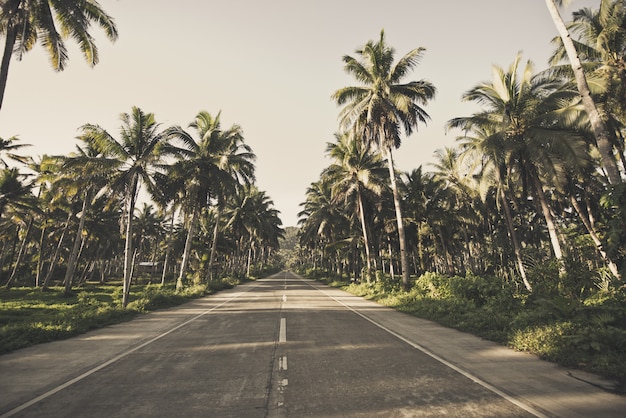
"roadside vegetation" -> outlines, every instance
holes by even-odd
[[[556,292],[522,296],[509,286],[502,286],[493,278],[484,278],[470,274],[466,276],[449,276],[433,273],[426,273],[412,280],[412,288],[408,291],[403,290],[400,281],[387,278],[369,284],[352,282],[345,277],[335,277],[327,272],[309,271],[303,273],[310,277],[403,312],[482,337],[517,350],[532,353],[543,359],[568,367],[597,374],[615,382],[614,391],[626,393],[626,288],[614,291],[602,291],[590,293],[582,297],[560,295]]]
[[[124,308],[122,304],[123,296],[123,287],[121,281],[104,284],[94,283],[86,283],[70,293],[66,293],[63,286],[51,286],[45,291],[32,287],[14,287],[10,289],[0,288],[0,354],[4,354],[18,349],[41,343],[54,341],[78,335],[90,330],[130,320],[139,314],[179,305],[193,299],[211,294],[227,288],[231,288],[248,279],[223,278],[211,282],[186,287],[183,291],[177,291],[175,283],[163,285],[146,283],[134,285],[130,293],[128,305]]]

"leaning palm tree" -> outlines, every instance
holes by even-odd
[[[576,36],[575,45],[581,57],[594,99],[603,119],[606,123],[611,140],[615,147],[619,150],[618,154],[622,162],[622,166],[626,168],[626,158],[624,154],[624,139],[620,131],[626,121],[626,73],[624,69],[626,65],[626,3],[622,0],[601,0],[598,9],[584,8],[573,12],[573,21],[567,25],[569,32]],[[568,77],[572,77],[572,70],[570,65],[558,65],[567,59],[567,53],[559,36],[553,41],[558,45],[550,60],[551,67],[550,71],[567,74]]]
[[[618,184],[622,182],[621,174],[613,155],[613,151],[607,126],[602,118],[593,98],[575,45],[564,22],[557,7],[569,1],[567,0],[546,0],[546,4],[561,38],[572,68],[578,90],[582,99],[583,104],[593,130],[599,152],[601,156],[603,166],[606,171],[608,179],[611,184]]]
[[[205,111],[201,111],[189,125],[197,134],[198,140],[194,139],[194,135],[177,126],[167,129],[167,137],[181,141],[183,145],[178,150],[181,159],[171,166],[170,171],[173,177],[182,179],[186,198],[186,210],[189,216],[189,223],[187,237],[176,288],[181,289],[187,271],[191,248],[201,209],[211,204],[211,198],[218,200],[218,210],[223,207],[224,196],[233,193],[239,183],[250,184],[254,179],[254,164],[255,156],[249,146],[244,143],[242,129],[237,125],[222,131],[219,112],[215,118]],[[217,229],[215,229],[209,264],[209,272],[212,272],[211,266],[215,252]]]
[[[94,149],[104,155],[107,160],[118,164],[117,172],[109,186],[111,190],[123,193],[125,214],[125,234],[123,295],[122,306],[126,307],[130,290],[133,259],[133,250],[132,245],[134,210],[139,190],[142,185],[146,186],[149,192],[154,192],[154,169],[169,150],[163,134],[160,130],[153,113],[145,113],[137,107],[133,107],[131,113],[123,113],[120,117],[122,123],[119,140],[115,138],[104,129],[97,125],[87,124],[82,126],[83,137],[86,141],[91,142]]]
[[[436,89],[430,82],[422,80],[400,83],[418,63],[424,54],[424,48],[413,49],[394,63],[395,50],[386,44],[383,30],[377,42],[369,41],[362,49],[355,51],[360,59],[344,56],[344,70],[355,77],[362,85],[341,88],[332,95],[338,105],[344,106],[340,113],[341,126],[355,130],[366,144],[375,144],[382,152],[387,160],[394,200],[398,229],[402,271],[402,284],[406,290],[409,286],[409,271],[400,197],[398,191],[392,150],[401,146],[402,127],[407,136],[417,129],[419,122],[424,123],[430,118],[422,107],[434,97]]]
[[[104,11],[96,0],[2,0],[0,4],[1,11],[0,20],[0,32],[5,38],[5,44],[0,69],[0,107],[1,107],[7,82],[10,59],[15,53],[20,60],[24,53],[32,49],[39,39],[49,54],[51,64],[54,70],[59,71],[63,70],[68,59],[68,53],[64,40],[69,37],[76,40],[86,60],[93,66],[99,62],[98,50],[93,37],[89,32],[92,23],[98,24],[104,31],[107,37],[112,41],[116,40],[118,35],[116,26],[112,18]]]

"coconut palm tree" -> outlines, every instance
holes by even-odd
[[[110,40],[115,41],[118,35],[116,26],[112,18],[104,11],[96,0],[5,0],[0,2],[1,11],[0,20],[0,33],[5,36],[5,44],[0,69],[0,107],[1,107],[7,82],[10,60],[13,54],[17,54],[17,58],[21,59],[24,53],[32,49],[39,40],[49,53],[51,66],[57,71],[63,70],[68,59],[68,51],[65,44],[65,39],[69,37],[75,40],[88,63],[93,66],[97,64],[99,59],[98,49],[89,31],[93,22],[99,25]]]
[[[66,194],[75,195],[76,199],[82,200],[78,225],[71,252],[68,258],[67,267],[64,282],[66,294],[70,292],[76,266],[78,262],[79,251],[84,241],[84,233],[85,223],[93,200],[98,192],[105,188],[108,180],[112,177],[118,164],[116,160],[106,158],[85,138],[80,138],[84,144],[83,146],[77,145],[76,150],[67,157],[63,157],[60,161],[61,166],[58,175],[57,183],[64,180],[66,190],[71,189]]]
[[[32,202],[34,197],[31,192],[32,184],[25,181],[27,177],[16,168],[4,168],[0,170],[0,219],[4,216],[9,208],[17,209],[19,208],[28,209]]]
[[[191,253],[191,246],[200,213],[203,208],[211,204],[211,199],[217,199],[219,208],[223,207],[225,196],[234,192],[239,184],[250,184],[254,179],[254,161],[256,157],[249,146],[245,144],[241,127],[235,124],[225,131],[221,129],[220,111],[215,118],[205,111],[201,111],[189,125],[197,134],[198,140],[190,133],[177,126],[168,129],[166,133],[168,137],[183,142],[178,151],[181,158],[171,166],[170,171],[173,177],[183,179],[189,223],[188,232],[177,284],[179,290],[182,286],[187,270],[189,257]],[[217,230],[215,230],[211,254],[215,255],[216,238]],[[209,260],[209,270],[210,272],[213,259]]]
[[[537,203],[546,223],[555,258],[561,262],[563,255],[549,201],[544,186],[554,185],[562,179],[567,167],[573,167],[586,161],[588,157],[582,135],[573,130],[581,124],[582,111],[577,92],[571,89],[559,79],[547,78],[534,74],[532,62],[528,61],[525,67],[519,71],[521,57],[519,53],[507,71],[497,66],[493,66],[493,78],[491,82],[483,83],[471,89],[463,95],[463,99],[485,105],[486,110],[469,117],[456,118],[448,122],[448,126],[459,128],[469,131],[486,128],[504,144],[505,161],[507,166],[514,167],[521,178],[523,186],[531,192],[533,198]]]
[[[622,182],[622,178],[614,157],[608,129],[598,110],[594,99],[591,93],[588,82],[575,45],[563,20],[558,9],[566,0],[546,0],[546,4],[562,41],[571,65],[578,90],[582,99],[582,103],[589,118],[601,157],[603,166],[606,172],[608,179],[611,184],[618,184]]]
[[[278,248],[278,240],[284,233],[281,227],[282,223],[278,216],[278,211],[273,208],[273,202],[265,192],[260,190],[254,185],[243,185],[229,202],[225,211],[228,221],[225,228],[231,228],[234,237],[238,237],[238,247],[241,258],[246,252],[246,275],[250,275],[254,250],[261,250],[264,246]]]
[[[576,36],[575,46],[580,55],[598,109],[609,130],[611,141],[618,150],[623,166],[626,167],[626,158],[624,154],[624,141],[620,131],[626,123],[626,6],[623,0],[601,0],[598,9],[583,8],[573,13],[573,21],[568,24],[568,31]],[[571,66],[558,65],[567,59],[567,53],[559,36],[555,41],[557,47],[550,60],[551,67],[550,71],[562,73],[568,70],[567,75],[572,78],[572,71]]]
[[[395,169],[392,150],[400,146],[402,129],[408,137],[417,128],[419,123],[424,123],[430,118],[422,106],[434,97],[436,89],[431,83],[425,80],[401,82],[419,62],[424,52],[423,48],[413,49],[394,63],[395,50],[386,44],[383,30],[378,41],[369,41],[363,48],[356,51],[359,59],[349,56],[343,57],[345,71],[354,77],[362,85],[345,87],[335,92],[332,97],[339,105],[343,105],[340,115],[341,124],[344,128],[353,129],[366,144],[375,144],[382,152],[387,161],[393,194],[398,230],[402,272],[402,284],[406,290],[409,286],[409,271],[401,204],[397,186]]]
[[[122,193],[123,197],[125,217],[125,231],[123,296],[122,305],[126,307],[130,290],[133,260],[133,249],[132,244],[134,212],[138,194],[141,187],[145,186],[148,192],[154,192],[155,188],[154,177],[155,169],[166,155],[174,152],[168,145],[164,135],[160,130],[153,113],[145,113],[137,107],[133,107],[131,113],[124,113],[119,116],[122,123],[119,140],[115,138],[100,126],[92,124],[82,125],[83,138],[92,144],[94,150],[102,154],[109,163],[117,163],[117,171],[109,186],[111,190]]]
[[[336,142],[327,144],[327,154],[335,161],[327,168],[323,174],[329,177],[332,187],[333,198],[337,203],[342,202],[346,207],[348,213],[356,214],[359,218],[366,256],[366,278],[369,283],[371,278],[372,268],[371,242],[369,238],[369,221],[370,215],[366,213],[366,201],[370,201],[380,196],[386,184],[383,176],[385,168],[384,163],[379,153],[374,153],[361,142],[354,138],[353,132],[341,134],[336,134]]]
[[[504,211],[508,235],[513,247],[518,272],[526,289],[532,293],[532,286],[528,279],[522,255],[522,249],[516,226],[507,194],[508,189],[506,184],[507,172],[507,158],[504,138],[496,131],[491,131],[493,124],[486,121],[481,122],[478,118],[470,129],[457,139],[462,141],[460,159],[471,165],[468,171],[473,176],[478,178],[477,190],[482,201],[486,201],[487,197],[491,195],[490,190],[495,189],[494,197],[496,201],[496,206]],[[458,120],[454,120],[449,123],[454,124]]]

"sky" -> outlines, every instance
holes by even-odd
[[[73,42],[68,39],[69,59],[65,72],[54,72],[42,47],[38,44],[19,61],[11,60],[7,87],[0,115],[0,138],[19,137],[19,143],[32,145],[21,150],[23,154],[33,156],[68,154],[76,148],[80,125],[96,123],[117,137],[121,125],[120,116],[136,106],[152,114],[164,129],[175,124],[186,128],[199,112],[221,113],[222,128],[241,125],[246,142],[256,154],[256,184],[273,200],[284,226],[296,226],[308,186],[319,179],[320,172],[331,163],[324,151],[339,130],[338,117],[340,109],[330,97],[338,89],[358,83],[343,71],[343,55],[356,56],[355,51],[385,31],[386,42],[396,50],[396,60],[418,46],[426,49],[420,63],[404,81],[427,79],[438,89],[434,100],[424,107],[431,119],[403,142],[395,155],[398,170],[410,171],[420,166],[431,171],[435,150],[454,146],[458,132],[444,130],[446,122],[455,117],[468,116],[478,109],[473,104],[461,102],[463,93],[481,82],[490,80],[492,65],[508,68],[519,51],[524,60],[533,60],[537,72],[548,67],[547,61],[553,49],[551,41],[557,34],[544,0],[312,0],[99,0],[101,6],[116,22],[120,38],[112,44],[98,26],[92,27],[101,60],[94,68],[88,65]],[[597,9],[601,0],[573,0],[568,8],[561,10],[564,20],[571,20],[571,11],[586,7]]]

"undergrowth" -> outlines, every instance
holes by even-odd
[[[132,286],[128,306],[122,307],[122,287],[118,284],[104,285],[86,284],[77,289],[69,295],[65,295],[63,287],[51,287],[45,291],[35,287],[0,288],[0,355],[36,344],[72,337],[90,330],[129,320],[138,314],[178,305],[195,298],[207,295],[226,288],[230,288],[241,282],[239,279],[225,278],[209,285],[205,284],[189,286],[176,293],[174,285],[157,285],[153,284]]]

